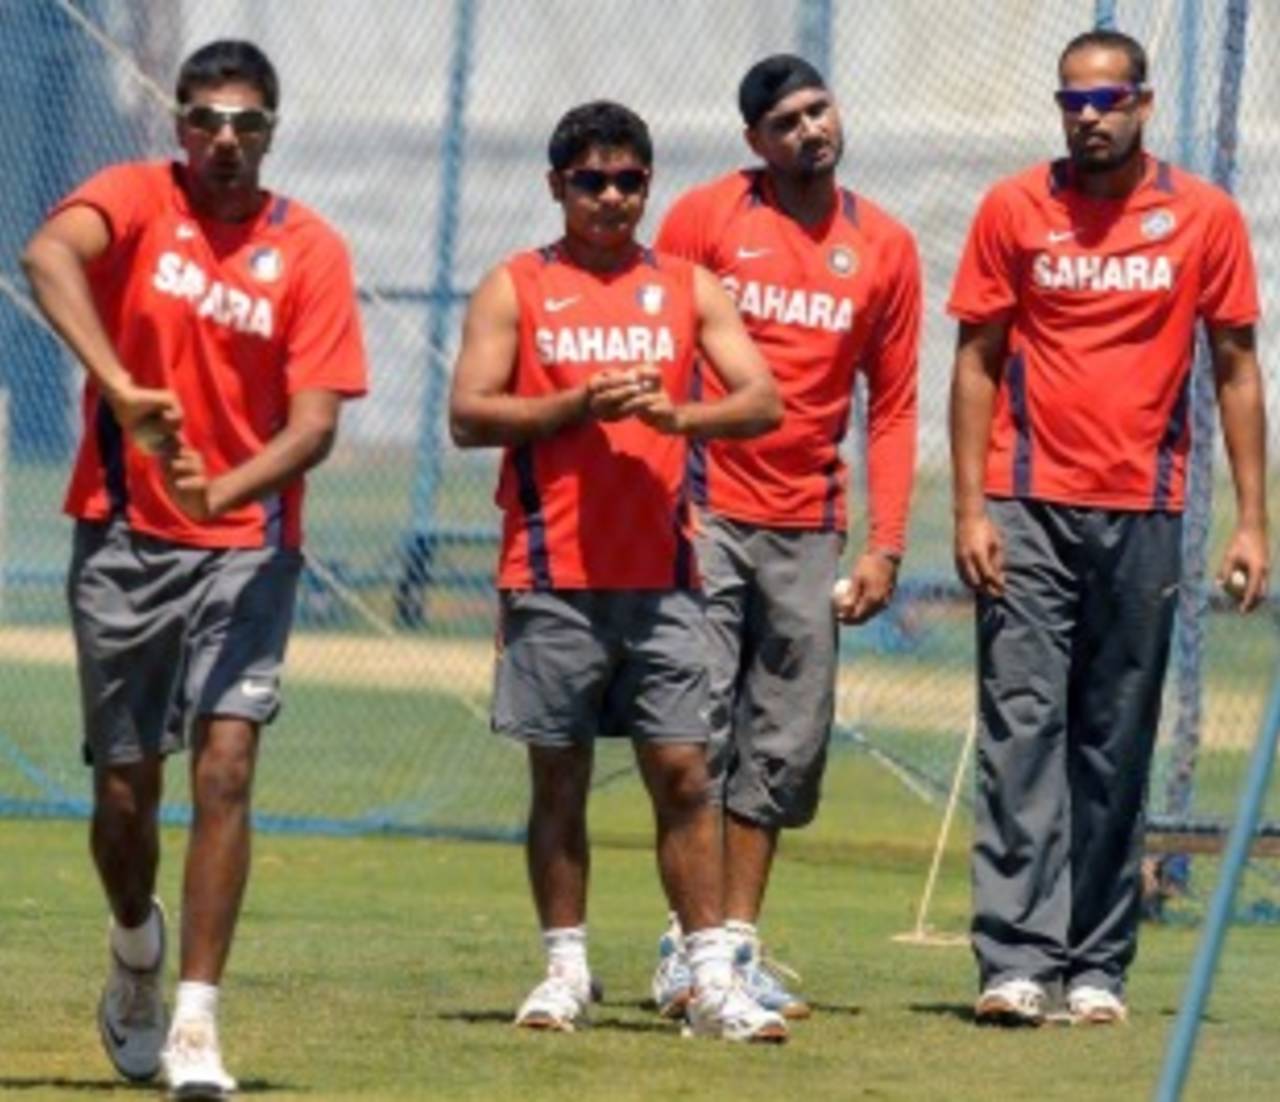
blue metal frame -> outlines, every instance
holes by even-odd
[[[1269,704],[1251,759],[1236,818],[1225,851],[1221,873],[1213,895],[1174,1028],[1170,1036],[1155,1097],[1156,1102],[1175,1102],[1181,1095],[1194,1051],[1201,1017],[1210,993],[1233,903],[1266,797],[1280,733],[1280,671],[1279,667],[1274,678]]]
[[[832,0],[801,0],[798,12],[797,39],[797,52],[817,68],[827,80],[834,83],[831,71],[831,44],[833,21]]]
[[[428,316],[427,374],[424,389],[418,439],[418,457],[411,503],[410,526],[403,550],[403,567],[396,594],[396,618],[404,626],[420,626],[426,620],[425,601],[436,545],[436,509],[442,473],[442,443],[439,430],[444,416],[448,375],[443,359],[457,299],[453,278],[464,165],[468,87],[472,66],[478,0],[455,0],[453,37],[441,156],[441,186],[437,214],[435,266]]]
[[[1188,460],[1188,478],[1183,547],[1183,584],[1180,591],[1175,649],[1178,672],[1178,714],[1173,741],[1173,760],[1166,789],[1166,815],[1176,818],[1191,814],[1194,794],[1194,771],[1199,748],[1203,703],[1204,626],[1209,597],[1208,547],[1212,522],[1212,493],[1217,407],[1210,352],[1203,332],[1198,338],[1191,382],[1191,448]],[[1235,177],[1239,113],[1246,45],[1248,0],[1231,0],[1227,11],[1228,24],[1224,39],[1211,177],[1217,185],[1231,192]],[[1186,864],[1175,862],[1169,871],[1175,879],[1186,881]],[[1184,26],[1182,31],[1199,34],[1195,26]]]
[[[1179,77],[1177,123],[1178,163],[1189,170],[1198,171],[1199,149],[1196,140],[1195,109],[1199,96],[1200,26],[1198,0],[1181,0],[1179,20],[1180,35],[1179,50]]]

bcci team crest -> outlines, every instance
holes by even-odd
[[[269,283],[279,280],[283,274],[284,265],[282,256],[279,250],[273,247],[265,246],[257,249],[250,255],[248,265],[251,275],[260,282]]]
[[[858,265],[857,254],[847,246],[837,245],[830,250],[827,257],[827,263],[831,272],[838,277],[845,278],[851,276],[856,272]]]
[[[636,297],[638,303],[643,311],[650,316],[657,316],[662,312],[665,302],[665,291],[661,285],[649,283],[643,285],[638,289]]]
[[[1144,217],[1141,222],[1141,232],[1147,239],[1156,240],[1166,237],[1172,232],[1176,225],[1176,220],[1174,215],[1170,210],[1162,208],[1151,212]]]

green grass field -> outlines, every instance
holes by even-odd
[[[347,839],[263,834],[225,999],[225,1054],[248,1094],[273,1099],[676,1099],[1111,1100],[1149,1098],[1197,936],[1187,925],[1146,928],[1131,990],[1135,1021],[1121,1030],[1058,1029],[1016,1034],[976,1030],[968,1016],[975,979],[967,950],[902,946],[891,936],[911,928],[940,814],[847,744],[833,754],[823,813],[815,827],[787,840],[764,930],[775,953],[803,973],[818,1013],[783,1050],[759,1051],[681,1039],[643,1007],[664,912],[649,850],[649,813],[620,748],[602,752],[597,773],[613,777],[593,801],[592,962],[608,993],[593,1030],[577,1037],[525,1037],[509,1026],[511,1013],[540,970],[540,951],[519,849],[510,845],[371,836]],[[518,753],[485,732],[474,679],[459,665],[455,692],[385,683],[353,644],[344,684],[291,684],[282,722],[269,734],[259,781],[260,807],[275,814],[503,829],[518,822],[523,770]],[[80,822],[0,820],[0,1094],[26,1100],[126,1095],[98,1048],[93,1012],[104,968],[104,913]],[[878,653],[876,636],[846,637],[860,685],[875,690],[894,679],[909,692],[867,697],[860,705],[884,720],[862,733],[945,784],[965,725],[970,611],[957,605],[926,610],[908,652]],[[1187,1098],[1234,1100],[1270,1098],[1280,1074],[1275,1035],[1280,936],[1274,925],[1236,928],[1229,939]],[[0,796],[37,800],[53,788],[83,798],[87,779],[74,754],[79,709],[72,669],[15,656],[0,665]],[[378,494],[354,472],[325,471],[312,504],[316,545],[358,573],[392,562],[408,484],[403,464]],[[1240,696],[1258,704],[1276,653],[1269,626],[1222,616],[1211,618],[1208,709],[1235,707]],[[922,478],[912,569],[940,575],[950,572],[944,483]],[[1242,722],[1237,749],[1201,754],[1196,800],[1208,811],[1231,811],[1254,726]],[[68,531],[51,506],[9,525],[13,560],[60,570]],[[487,585],[438,598],[442,633],[482,641],[491,629],[492,596]],[[968,889],[963,836],[951,845],[931,922],[942,931],[964,931]],[[7,593],[9,623],[59,624],[64,613],[54,585]],[[451,480],[441,510],[459,525],[492,522],[487,490]],[[483,579],[491,568],[492,549],[467,547],[452,552],[447,568]],[[162,891],[174,911],[181,832],[167,833]],[[31,470],[20,501],[57,500],[49,472]],[[390,588],[362,592],[378,615],[390,617]],[[1211,862],[1198,863],[1198,890],[1208,892]],[[341,631],[367,631],[347,609]],[[175,774],[169,792],[182,800],[185,786]],[[1280,817],[1276,783],[1267,816]]]
[[[911,927],[939,812],[915,800],[863,754],[838,755],[818,825],[790,838],[777,870],[766,930],[776,954],[802,972],[817,1012],[782,1049],[756,1050],[681,1038],[643,1007],[663,912],[647,842],[648,812],[634,779],[624,778],[599,793],[591,808],[596,846],[591,897],[592,963],[607,992],[591,1030],[574,1036],[524,1036],[508,1024],[513,1008],[539,973],[540,950],[517,846],[373,837],[343,840],[269,835],[258,838],[253,880],[224,998],[224,1054],[247,1094],[276,1100],[362,1098],[493,1100],[700,1098],[708,1099],[1123,1100],[1149,1098],[1194,946],[1194,929],[1148,926],[1130,988],[1135,1020],[1123,1029],[1054,1028],[1015,1033],[977,1029],[969,1019],[974,980],[967,949],[906,947],[890,938]],[[104,913],[87,855],[82,822],[0,821],[0,977],[0,1093],[23,1099],[80,1099],[134,1093],[114,1080],[98,1044],[93,1011],[104,968]],[[1230,934],[1186,1098],[1222,1100],[1270,1097],[1280,1072],[1275,1036],[1280,939],[1274,928],[1241,927]],[[968,895],[962,837],[949,850],[932,923],[941,930],[962,931]],[[161,891],[174,909],[181,832],[167,832]]]

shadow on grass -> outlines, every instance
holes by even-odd
[[[860,1016],[863,1012],[861,1007],[854,1005],[846,1005],[830,1003],[810,1002],[810,1006],[815,1015],[824,1015],[854,1017]]]
[[[14,1091],[56,1089],[61,1091],[87,1093],[146,1093],[154,1097],[157,1090],[157,1082],[131,1082],[120,1079],[73,1079],[57,1076],[0,1076],[0,1091]],[[262,1079],[241,1079],[237,1092],[244,1094],[264,1093],[276,1091],[301,1091],[298,1087],[285,1083],[273,1082]]]
[[[975,1020],[972,1003],[940,1003],[911,1003],[908,1008],[912,1013],[927,1014],[941,1017],[945,1016],[972,1024]]]
[[[592,1017],[584,1029],[636,1033],[675,1032],[677,1027],[671,1022],[659,1020],[636,1020],[628,1018],[605,1016]],[[460,1022],[475,1025],[498,1024],[509,1027],[513,1025],[513,1014],[508,1010],[444,1011],[436,1016],[439,1020]],[[629,1003],[609,1003],[604,1005],[626,1008],[643,1008],[642,1002]]]
[[[474,1011],[457,1011],[443,1012],[434,1016],[441,1020],[461,1022],[467,1024],[512,1024],[514,1014],[509,1010],[478,1010]]]

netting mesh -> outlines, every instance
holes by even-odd
[[[83,810],[87,783],[75,753],[79,711],[61,591],[70,527],[56,512],[76,431],[74,409],[81,375],[34,315],[16,268],[17,252],[52,200],[94,169],[116,160],[173,153],[167,101],[178,63],[191,49],[217,36],[251,37],[266,49],[283,77],[282,125],[267,165],[267,183],[316,207],[345,232],[355,255],[373,375],[371,396],[345,411],[339,447],[311,484],[308,560],[288,662],[286,709],[264,752],[256,803],[264,821],[330,829],[396,828],[499,833],[516,829],[524,801],[523,756],[487,732],[497,520],[492,498],[497,456],[456,453],[444,432],[445,396],[464,300],[483,273],[509,252],[556,238],[560,219],[543,183],[546,134],[567,106],[603,95],[639,109],[656,135],[656,176],[647,230],[681,189],[744,162],[734,91],[745,67],[768,52],[800,48],[825,64],[846,119],[847,151],[842,178],[911,226],[921,247],[926,285],[918,484],[904,584],[891,612],[865,629],[845,632],[839,699],[841,743],[870,745],[925,788],[945,787],[973,707],[972,608],[952,581],[945,408],[954,332],[942,309],[969,220],[983,191],[997,178],[1062,150],[1051,94],[1060,47],[1096,19],[1096,4],[1082,0],[1052,4],[768,2],[639,6],[626,3],[381,0],[358,17],[341,1],[220,0],[139,6],[120,0],[10,0],[0,12],[9,63],[0,75],[0,111],[15,151],[0,205],[0,340],[6,415],[0,495],[3,625],[0,629],[0,807],[19,812]],[[1228,813],[1257,724],[1274,654],[1273,629],[1262,616],[1243,622],[1218,609],[1198,615],[1209,591],[1190,575],[1192,622],[1204,625],[1204,647],[1179,647],[1184,671],[1173,681],[1153,799],[1157,810],[1184,760],[1170,754],[1180,708],[1198,706],[1199,755],[1182,817]],[[1117,24],[1148,43],[1159,106],[1147,143],[1163,155],[1210,175],[1219,141],[1229,4],[1154,0],[1116,5]],[[1233,181],[1252,225],[1265,303],[1280,299],[1280,199],[1275,195],[1280,77],[1264,60],[1280,49],[1280,11],[1256,4],[1249,21]],[[1211,555],[1221,548],[1233,510],[1220,444],[1212,472]],[[1263,363],[1280,351],[1263,328]]]

